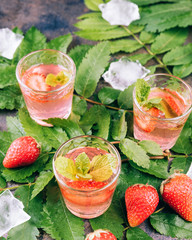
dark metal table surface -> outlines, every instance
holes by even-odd
[[[77,17],[89,11],[88,10],[85,5],[83,0],[18,0],[0,0],[0,28],[8,27],[8,28],[12,29],[17,26],[19,28],[25,33],[30,27],[34,26],[40,30],[46,36],[48,40],[50,40],[61,35],[69,33],[73,33],[77,29],[72,25],[77,22]],[[147,220],[139,226],[146,232],[155,240],[169,240],[174,239],[159,234],[152,229]],[[6,116],[14,116],[16,113],[16,111],[12,111],[0,110],[0,131],[6,130]],[[73,39],[72,46],[88,42],[88,41],[81,39],[74,35],[73,34]],[[39,239],[48,240],[52,240],[47,234],[43,234],[37,238]],[[85,221],[85,232],[89,232],[90,229],[88,221]]]

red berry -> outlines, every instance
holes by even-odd
[[[68,182],[67,185],[73,188],[77,189],[86,190],[90,190],[99,189],[105,186],[106,184],[107,183],[97,181],[89,180],[88,181],[82,180],[83,181],[78,181]]]
[[[155,210],[159,202],[159,197],[157,191],[153,186],[149,185],[140,184],[136,184],[127,188],[125,195],[125,200],[127,212],[127,216],[129,224],[131,227],[135,227],[139,225],[149,217]]]
[[[147,116],[147,115],[142,118],[140,118],[136,116],[135,115],[134,121],[135,119],[136,123],[143,131],[148,132],[152,132],[155,128],[156,121],[155,121],[153,117],[159,117],[161,111],[158,109],[154,107],[150,109],[146,111],[144,111],[152,116]]]
[[[46,77],[45,75],[40,73],[35,72],[33,73],[28,73],[23,76],[23,80],[27,86],[34,90],[41,91],[47,91],[51,90],[51,86],[47,85],[45,81],[46,81]]]
[[[110,231],[106,230],[99,229],[95,231],[91,233],[90,233],[87,235],[85,240],[117,240],[117,239]]]
[[[188,176],[184,174],[178,173],[174,173],[176,174],[171,175],[168,179],[162,182],[160,190],[161,193],[164,201],[172,208],[183,218],[188,221],[192,221],[192,179]]]
[[[12,143],[9,148],[3,161],[3,163],[4,167],[9,168],[15,168],[29,165],[36,161],[40,153],[40,149],[38,144],[35,139],[30,136],[24,136],[19,138],[18,138],[12,142]]]

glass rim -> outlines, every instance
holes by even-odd
[[[92,193],[99,192],[105,189],[114,183],[118,178],[120,174],[121,170],[121,158],[119,153],[116,147],[111,143],[107,140],[101,137],[96,136],[92,135],[82,135],[71,138],[62,144],[60,146],[55,153],[53,159],[52,163],[54,175],[55,175],[56,180],[67,188],[76,192],[83,193]],[[70,142],[79,138],[94,138],[99,139],[106,142],[110,147],[114,150],[117,157],[118,163],[118,168],[116,173],[113,179],[108,183],[104,186],[98,189],[88,190],[82,190],[74,188],[69,186],[59,177],[55,168],[55,167],[54,163],[56,159],[58,154],[63,147],[64,146]]]
[[[57,92],[67,87],[72,81],[75,77],[76,71],[76,67],[74,62],[70,56],[65,53],[62,52],[58,50],[50,49],[41,49],[29,53],[21,58],[17,64],[16,69],[16,77],[18,82],[24,87],[35,93],[37,93],[44,94]],[[57,89],[48,91],[33,90],[35,89],[29,87],[24,83],[20,80],[19,73],[19,68],[24,60],[32,55],[33,55],[39,52],[43,52],[44,51],[55,52],[59,53],[68,59],[72,66],[72,74],[68,82]]]
[[[176,76],[169,74],[163,73],[159,73],[157,74],[152,74],[147,76],[142,79],[147,80],[148,80],[152,77],[157,76],[167,76],[172,77],[177,79],[185,85],[190,92],[191,105],[190,106],[182,115],[172,118],[162,118],[153,116],[143,110],[138,102],[136,98],[135,88],[134,86],[133,95],[133,101],[136,105],[137,107],[143,114],[148,116],[152,118],[157,121],[166,122],[174,122],[179,120],[183,118],[187,115],[192,111],[192,89],[189,84],[188,84],[180,78]]]

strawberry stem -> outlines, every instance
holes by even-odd
[[[158,213],[164,209],[166,207],[163,207],[159,209],[152,214],[154,214]]]

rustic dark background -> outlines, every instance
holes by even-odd
[[[77,17],[89,11],[84,4],[84,0],[0,0],[0,28],[8,27],[8,28],[12,29],[17,26],[25,33],[30,27],[34,26],[40,30],[47,38],[49,40],[54,38],[68,33],[72,33],[77,30],[73,25],[77,21]],[[146,232],[155,240],[173,240],[173,238],[163,236],[155,232],[150,226],[149,222],[145,221],[144,223],[139,226]],[[6,116],[10,115],[13,116],[16,114],[16,111],[12,111],[0,110],[0,131],[6,130]],[[84,43],[88,43],[88,41],[81,39],[74,35],[73,36],[73,41],[71,45],[72,46],[78,45]],[[47,234],[43,234],[37,239],[42,240],[52,240]],[[85,220],[85,231],[86,233],[90,231],[89,222]]]

